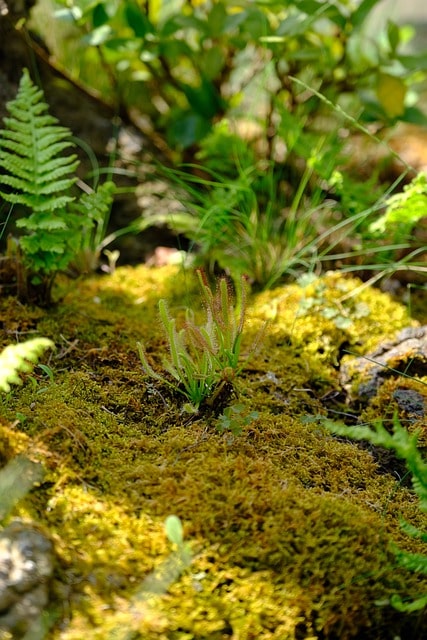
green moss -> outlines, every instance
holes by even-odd
[[[252,297],[246,337],[248,346],[265,317],[271,319],[265,340],[236,383],[237,400],[260,415],[234,440],[215,431],[215,415],[197,415],[191,423],[183,412],[180,399],[145,377],[137,356],[136,341],[141,338],[157,362],[167,348],[157,315],[158,296],[167,296],[174,312],[189,301],[197,307],[192,280],[176,268],[152,269],[119,269],[112,277],[93,278],[68,291],[62,303],[48,312],[21,310],[10,301],[1,301],[10,326],[22,327],[30,321],[32,331],[54,338],[58,348],[49,361],[54,381],[38,371],[2,400],[1,413],[10,423],[19,415],[19,440],[1,435],[3,458],[9,458],[22,447],[36,447],[45,462],[46,482],[30,497],[33,515],[52,533],[61,560],[57,578],[60,609],[66,599],[70,610],[61,613],[70,621],[51,632],[52,640],[139,638],[146,640],[283,640],[363,637],[378,640],[388,637],[387,624],[398,634],[410,622],[385,604],[393,593],[410,596],[427,587],[427,581],[395,568],[390,546],[393,541],[412,551],[422,551],[421,540],[408,540],[399,527],[399,515],[420,528],[426,523],[411,492],[386,473],[380,474],[372,455],[355,444],[338,440],[314,424],[300,419],[324,412],[320,395],[337,384],[335,366],[343,347],[366,351],[375,341],[410,322],[404,309],[382,294],[368,288],[345,300],[361,283],[331,274],[303,289],[294,284]],[[180,517],[194,555],[191,568],[164,593],[155,596],[144,590],[144,578],[155,568],[159,571],[173,550],[164,533],[163,520],[172,513]],[[371,416],[386,409],[386,396],[370,407]],[[321,308],[339,310],[345,323]],[[316,299],[300,314],[302,299]]]
[[[418,444],[421,449],[427,452],[427,427],[425,418],[427,411],[427,376],[420,378],[405,378],[397,376],[385,380],[381,385],[377,393],[363,412],[360,419],[364,422],[371,422],[376,420],[380,415],[385,426],[391,427],[393,423],[393,417],[396,412],[400,417],[401,423],[405,425],[410,432],[419,431],[419,437]],[[399,402],[399,395],[411,394],[413,392],[415,395],[415,400],[411,411],[411,402],[406,406]]]
[[[11,427],[8,423],[1,420],[0,423],[0,466],[3,467],[15,456],[26,451],[29,441],[24,434]]]
[[[343,352],[359,353],[361,349],[368,351],[386,336],[392,335],[400,329],[412,323],[405,308],[392,300],[390,296],[363,285],[359,279],[345,277],[337,273],[328,273],[304,286],[290,285],[262,293],[258,296],[252,313],[254,317],[267,319],[270,324],[270,333],[276,337],[278,346],[287,342],[291,344],[296,352],[305,360],[314,375],[331,380],[331,365],[336,366]]]

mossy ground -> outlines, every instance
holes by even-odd
[[[33,518],[53,537],[60,561],[54,585],[56,622],[49,633],[54,640],[137,638],[152,640],[267,640],[426,637],[427,617],[397,613],[387,602],[393,593],[410,598],[427,590],[427,580],[396,568],[391,545],[424,553],[421,542],[407,537],[400,529],[399,517],[421,528],[427,524],[409,487],[401,486],[396,476],[381,472],[369,450],[334,437],[307,418],[326,412],[323,399],[337,388],[337,367],[343,352],[362,353],[411,322],[404,307],[374,289],[360,287],[360,281],[331,274],[303,286],[289,285],[251,298],[245,339],[248,347],[265,320],[270,321],[262,344],[235,384],[238,401],[259,415],[239,436],[217,432],[215,411],[192,418],[182,412],[182,398],[143,374],[135,342],[143,340],[152,365],[158,366],[167,346],[156,314],[159,297],[167,298],[174,315],[198,306],[196,278],[173,267],[157,268],[119,268],[113,275],[64,285],[62,302],[49,311],[24,307],[11,298],[2,299],[3,345],[38,334],[54,339],[58,349],[43,361],[51,368],[51,377],[38,369],[2,400],[1,464],[20,452],[43,461],[46,471],[43,482],[16,509],[21,516]],[[174,549],[165,536],[164,519],[172,513],[180,517],[193,555],[192,565],[173,581],[169,578]],[[386,402],[380,399],[370,409],[369,419],[380,417]],[[150,592],[144,579],[157,570],[157,593]]]

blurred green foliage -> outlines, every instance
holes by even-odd
[[[312,144],[309,137],[302,138],[297,134],[302,128],[316,132],[321,128],[330,128],[330,124],[319,119],[324,110],[317,97],[294,82],[295,76],[358,119],[390,124],[398,120],[425,122],[425,117],[414,104],[414,85],[424,79],[427,54],[409,56],[402,48],[410,37],[410,31],[389,21],[384,29],[373,35],[367,28],[370,14],[380,0],[296,0],[281,2],[274,1],[196,0],[59,0],[55,16],[58,21],[67,21],[78,28],[61,39],[56,36],[56,55],[73,75],[79,75],[82,81],[104,92],[107,82],[111,101],[121,108],[135,107],[148,118],[155,131],[164,133],[172,148],[183,149],[196,144],[208,134],[214,122],[231,113],[248,116],[249,112],[261,125],[270,143],[279,135],[290,149],[295,135],[296,151],[301,155]],[[67,48],[78,33],[80,37],[79,49],[74,46],[67,59]]]
[[[354,131],[370,137],[374,144],[385,144],[387,129],[402,121],[427,125],[427,118],[416,103],[427,76],[427,52],[411,53],[408,44],[414,34],[411,28],[380,19],[374,30],[372,13],[381,0],[205,0],[38,0],[45,9],[38,29],[54,54],[74,78],[98,91],[121,114],[126,113],[144,132],[165,139],[173,163],[188,162],[173,178],[183,192],[183,211],[157,215],[149,213],[147,223],[166,223],[173,231],[184,234],[199,252],[200,263],[207,268],[219,266],[237,280],[244,272],[254,284],[267,288],[289,273],[313,270],[323,264],[343,265],[353,260],[362,267],[372,262],[375,269],[398,259],[394,247],[376,252],[377,240],[370,227],[390,193],[378,177],[393,153],[361,168],[367,158],[351,158]],[[353,160],[357,170],[349,169]]]
[[[370,231],[377,236],[389,235],[395,241],[409,239],[414,228],[421,219],[427,217],[427,178],[425,173],[419,173],[411,182],[404,187],[402,192],[392,195],[386,202],[387,207],[385,213],[370,226]]]

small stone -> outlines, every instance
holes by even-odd
[[[0,532],[0,635],[8,633],[18,639],[34,628],[49,601],[49,584],[54,568],[54,551],[52,541],[31,524],[15,521]]]
[[[405,389],[396,389],[393,394],[393,397],[396,401],[400,410],[406,413],[409,418],[416,420],[425,416],[427,412],[426,402],[424,396],[416,391],[411,389]]]

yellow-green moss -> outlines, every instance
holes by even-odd
[[[389,295],[365,286],[359,279],[346,277],[334,272],[314,280],[305,286],[291,285],[274,289],[263,293],[258,296],[251,312],[251,316],[268,319],[270,326],[270,333],[275,336],[278,343],[290,342],[300,357],[304,359],[314,375],[331,379],[331,365],[336,365],[343,350],[356,353],[369,351],[382,339],[411,324],[417,324],[411,320],[405,307],[393,301]]]
[[[419,447],[427,452],[427,426],[426,422],[427,404],[427,376],[420,378],[408,378],[400,376],[396,376],[385,380],[380,386],[375,396],[363,412],[361,416],[362,421],[367,422],[371,422],[376,420],[380,417],[384,424],[391,427],[393,422],[393,418],[396,413],[401,415],[401,423],[411,432],[417,430],[419,433]],[[414,413],[400,408],[395,394],[400,391],[409,393],[415,392],[420,401],[424,405],[420,409],[420,413]]]
[[[398,633],[406,619],[388,606],[377,606],[376,601],[386,603],[393,593],[410,597],[427,588],[427,580],[395,568],[390,546],[393,541],[411,551],[423,552],[421,540],[410,539],[400,530],[399,515],[421,529],[427,523],[412,493],[389,474],[380,474],[371,455],[356,444],[343,442],[301,417],[323,413],[320,395],[336,383],[336,363],[343,346],[366,352],[378,340],[410,323],[406,310],[387,296],[369,288],[353,293],[361,282],[331,274],[303,289],[293,284],[250,299],[247,345],[265,318],[271,319],[264,342],[236,383],[239,400],[260,415],[234,439],[215,431],[215,416],[199,415],[191,423],[182,411],[180,399],[144,376],[134,345],[141,338],[159,363],[167,347],[157,316],[158,297],[167,296],[178,313],[186,303],[198,306],[194,282],[177,268],[151,269],[118,269],[113,276],[80,281],[57,308],[42,312],[25,310],[22,321],[16,304],[3,302],[9,325],[19,329],[31,321],[31,330],[55,339],[58,349],[48,362],[53,371],[53,382],[37,369],[23,386],[2,399],[2,415],[11,422],[18,416],[25,443],[39,446],[47,472],[46,481],[32,496],[33,514],[53,535],[60,558],[57,587],[69,609],[60,602],[67,623],[51,631],[52,640],[135,638],[147,640],[284,640],[364,637],[379,640],[388,637],[387,624]],[[194,553],[191,568],[162,595],[152,596],[140,589],[145,577],[155,568],[160,571],[172,550],[162,526],[166,515],[178,514]],[[10,458],[21,446],[4,436],[3,458]],[[301,300],[314,298],[302,316]],[[385,410],[380,401],[372,410]]]

